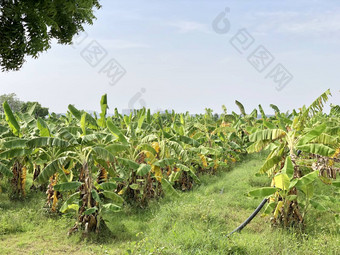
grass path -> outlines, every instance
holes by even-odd
[[[202,184],[190,192],[182,193],[180,198],[171,199],[167,198],[154,202],[145,210],[138,210],[126,207],[124,211],[110,216],[108,226],[112,232],[96,236],[90,236],[86,241],[82,241],[79,234],[68,238],[65,234],[75,221],[68,217],[50,217],[42,209],[44,202],[44,194],[31,195],[25,202],[10,202],[5,194],[0,194],[0,254],[177,254],[340,254],[340,235],[339,230],[333,222],[330,213],[311,212],[311,218],[318,219],[314,221],[307,219],[308,225],[304,232],[297,230],[286,231],[271,228],[267,218],[263,218],[258,215],[240,234],[235,234],[229,239],[224,236],[234,229],[248,217],[262,200],[246,197],[247,192],[252,189],[268,185],[268,179],[264,177],[255,177],[254,175],[263,162],[263,155],[253,155],[247,157],[242,163],[238,163],[231,171],[222,173],[217,176],[205,176],[201,178]],[[336,192],[330,189],[325,192]]]

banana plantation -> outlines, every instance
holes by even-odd
[[[86,236],[89,232],[97,233],[106,228],[105,215],[120,212],[126,206],[147,208],[150,202],[166,196],[170,198],[177,197],[199,185],[202,175],[213,175],[226,170],[251,153],[265,152],[268,156],[256,175],[265,175],[272,184],[268,186],[245,191],[250,196],[267,199],[262,212],[270,218],[270,224],[278,228],[287,228],[306,225],[305,216],[312,210],[329,210],[324,201],[340,204],[339,196],[321,195],[314,191],[315,183],[333,187],[338,192],[340,185],[338,180],[340,169],[340,107],[332,104],[329,115],[322,111],[332,93],[328,90],[310,104],[286,113],[274,105],[270,105],[275,112],[275,116],[267,116],[261,105],[250,113],[246,112],[242,104],[236,100],[240,113],[230,112],[223,105],[223,114],[213,115],[211,110],[207,109],[205,114],[195,114],[170,112],[151,114],[149,109],[134,110],[130,115],[121,116],[115,108],[114,114],[108,115],[108,104],[106,94],[102,97],[100,103],[101,111],[98,115],[85,112],[69,104],[67,114],[63,115],[50,114],[47,118],[36,118],[33,113],[35,106],[25,112],[13,112],[6,101],[3,105],[4,113],[0,121],[0,182],[7,183],[9,188],[0,192],[7,192],[10,199],[17,200],[23,199],[33,192],[46,193],[45,210],[59,218],[66,213],[75,218],[74,225],[69,226],[68,235],[79,232]],[[332,211],[335,221],[339,222],[339,211]]]

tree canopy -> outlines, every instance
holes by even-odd
[[[0,4],[0,63],[2,71],[19,70],[22,66],[27,56],[37,58],[41,52],[48,50],[51,46],[51,40],[55,38],[59,44],[71,44],[73,36],[84,30],[83,25],[92,23],[95,18],[94,13],[94,9],[98,9],[101,7],[98,0],[75,0],[71,1],[67,0],[2,0]]]
[[[0,113],[4,113],[3,104],[6,100],[7,102],[13,111],[16,112],[20,111],[22,106],[24,102],[23,102],[19,99],[15,93],[9,93],[11,94],[6,94],[0,95]]]
[[[24,112],[28,111],[35,103],[35,107],[33,113],[35,117],[36,118],[40,117],[43,118],[49,114],[49,112],[48,108],[44,107],[42,107],[40,103],[36,102],[30,102],[30,101],[22,104],[21,111]]]
[[[40,103],[36,102],[29,102],[31,101],[25,102],[20,100],[15,93],[9,93],[11,94],[6,94],[0,95],[0,113],[4,113],[3,104],[6,101],[14,113],[15,112],[27,112],[34,104],[35,106],[33,113],[35,118],[41,117],[42,118],[46,117],[49,113],[49,109],[45,107],[42,107]]]

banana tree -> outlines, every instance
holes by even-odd
[[[257,196],[267,196],[270,200],[265,212],[272,212],[272,224],[278,224],[279,223],[287,227],[295,223],[303,223],[305,215],[310,204],[317,208],[321,207],[317,201],[313,200],[314,188],[314,183],[319,179],[324,182],[330,184],[332,183],[331,178],[337,177],[333,174],[324,175],[325,169],[329,169],[328,160],[321,164],[309,158],[326,158],[330,160],[336,156],[336,150],[339,146],[339,139],[325,134],[326,124],[316,123],[311,127],[307,127],[313,115],[322,110],[323,105],[327,100],[330,92],[326,91],[307,108],[303,108],[297,116],[291,121],[279,118],[279,122],[278,126],[272,126],[256,132],[250,135],[249,140],[254,143],[247,148],[249,153],[260,151],[265,148],[272,149],[259,172],[261,174],[267,174],[272,180],[271,188],[263,188],[250,192],[250,195]],[[331,139],[332,143],[327,142]]]
[[[34,110],[34,106],[26,113],[21,115],[21,122],[19,117],[14,115],[10,107],[6,101],[3,105],[5,116],[5,121],[9,128],[2,127],[2,138],[0,144],[0,157],[1,163],[0,172],[11,179],[12,189],[11,197],[16,198],[25,197],[26,193],[26,189],[25,188],[28,169],[33,169],[33,165],[31,162],[30,158],[32,150],[27,148],[26,145],[27,139],[24,137],[28,134],[32,133],[32,127],[35,123],[35,119],[31,116]]]

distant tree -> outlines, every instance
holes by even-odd
[[[38,117],[42,117],[43,118],[49,114],[49,112],[48,108],[42,107],[40,103],[36,102],[24,102],[19,99],[15,93],[9,93],[11,94],[6,94],[0,95],[0,113],[4,112],[3,108],[3,104],[6,100],[13,112],[20,112],[18,111],[24,112],[28,111],[35,103],[36,105],[34,112],[33,112],[36,118]]]
[[[334,105],[332,104],[330,105],[331,107],[330,115],[336,116],[340,116],[340,106],[338,105]]]
[[[40,103],[36,102],[26,102],[22,104],[21,111],[24,112],[28,111],[34,104],[36,104],[35,109],[33,113],[34,113],[35,117],[36,118],[40,117],[43,118],[49,114],[49,112],[48,108],[42,107]]]
[[[20,101],[17,97],[15,93],[9,93],[11,94],[6,94],[0,95],[0,112],[2,113],[4,112],[3,108],[3,104],[6,100],[10,107],[11,107],[12,111],[16,112],[20,111],[21,108],[24,102]]]
[[[0,0],[0,63],[2,71],[19,70],[25,61],[26,56],[37,58],[41,52],[45,51],[50,48],[52,39],[57,39],[58,43],[63,44],[71,44],[73,36],[84,30],[83,25],[92,23],[95,18],[93,13],[95,8],[98,9],[101,7],[98,0],[27,0]]]

